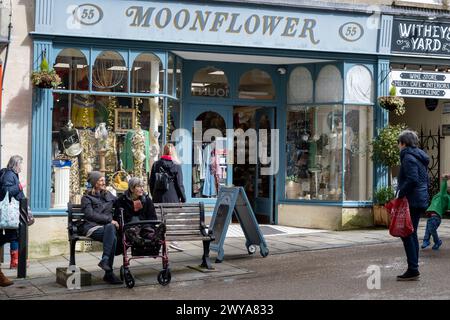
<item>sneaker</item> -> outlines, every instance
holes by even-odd
[[[123,284],[123,280],[122,282],[113,272],[106,272],[103,278],[104,281],[109,283],[110,284]]]
[[[414,281],[419,280],[420,272],[416,270],[417,271],[412,271],[408,269],[403,275],[401,275],[397,276],[397,281]]]
[[[99,262],[98,266],[105,271],[108,272],[112,271],[111,266],[110,267],[108,259],[104,258]]]
[[[169,247],[176,250],[181,252],[185,250],[179,246],[178,242],[174,241],[170,243]]]
[[[439,242],[434,244],[432,248],[434,250],[439,250],[439,249],[442,244],[442,240],[439,240]]]
[[[421,248],[423,249],[427,248],[430,244],[430,241],[428,240],[423,240],[423,242]]]

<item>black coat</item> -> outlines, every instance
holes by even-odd
[[[398,180],[398,197],[401,198],[406,196],[410,207],[417,208],[427,208],[429,203],[428,186],[428,174],[427,169],[429,162],[429,157],[425,152],[418,148],[406,147],[400,152],[401,164]]]
[[[9,192],[10,201],[13,196],[17,201],[19,201],[25,198],[24,194],[21,187],[18,174],[12,170],[4,168],[0,170],[0,201],[4,199],[6,192]]]
[[[154,203],[173,203],[186,202],[185,190],[183,183],[183,178],[181,165],[175,163],[171,160],[164,159],[160,159],[153,164],[151,172],[149,181],[150,189]],[[155,190],[156,174],[160,169],[161,166],[171,177],[168,191],[162,192],[159,190]]]
[[[117,198],[112,194],[108,191],[98,194],[92,194],[90,189],[88,190],[81,200],[81,209],[85,216],[85,221],[82,226],[82,233],[85,235],[91,227],[99,226],[103,226],[112,222],[113,218],[113,207],[115,202]]]
[[[118,198],[115,205],[115,216],[117,220],[120,215],[120,208],[124,209],[123,210],[124,218],[124,223],[128,223],[132,221],[133,217],[138,217],[139,220],[157,220],[157,216],[155,210],[152,199],[146,194],[142,196],[139,200],[141,201],[143,208],[136,212],[134,210],[134,206],[132,198],[131,200],[131,195],[128,190]]]

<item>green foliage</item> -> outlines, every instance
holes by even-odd
[[[57,88],[61,83],[61,79],[54,69],[50,70],[48,62],[44,54],[41,62],[39,71],[34,71],[31,76],[31,80],[34,85],[41,88]]]
[[[399,124],[397,125],[390,125],[380,130],[378,135],[371,144],[372,148],[372,154],[371,159],[375,162],[388,167],[392,167],[396,166],[400,164],[400,153],[398,147],[398,139],[399,135],[402,131],[406,129],[406,124]]]
[[[392,96],[382,96],[384,97],[379,97],[378,100],[380,107],[381,107],[390,111],[394,111],[396,115],[400,116],[404,114],[406,112],[406,108],[404,99],[402,97]]]
[[[383,187],[377,190],[374,195],[374,202],[379,205],[384,205],[393,199],[394,199],[395,195],[394,189],[390,186],[386,187]]]
[[[49,71],[49,65],[47,60],[45,56],[45,54],[40,65],[40,70],[43,71]]]
[[[397,92],[396,87],[396,86],[393,85],[393,87],[392,85],[389,92],[390,96],[396,96],[396,90]]]

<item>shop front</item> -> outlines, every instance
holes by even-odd
[[[55,217],[63,215],[67,201],[78,202],[86,188],[87,173],[92,170],[104,171],[113,192],[122,193],[128,176],[147,178],[153,162],[159,158],[162,146],[169,141],[175,144],[183,167],[183,178],[188,202],[204,201],[210,217],[220,186],[230,185],[243,186],[260,222],[305,227],[339,229],[372,225],[372,193],[378,172],[371,162],[367,147],[376,129],[384,125],[385,113],[375,103],[379,90],[380,74],[386,70],[386,61],[377,58],[378,29],[367,27],[368,14],[279,8],[274,6],[220,5],[190,2],[176,3],[165,1],[98,1],[88,5],[81,1],[55,1],[37,0],[36,5],[36,29],[33,33],[35,70],[44,56],[62,78],[62,84],[54,90],[35,89],[32,135],[31,206],[36,215]]]
[[[450,24],[436,19],[432,20],[426,20],[409,17],[394,17],[391,44],[390,72],[389,77],[390,88],[395,87],[397,96],[405,98],[405,114],[398,114],[394,111],[390,111],[390,124],[403,124],[419,133],[421,148],[429,154],[431,160],[429,167],[429,193],[431,197],[439,191],[441,175],[450,171],[450,163],[448,155],[450,148],[449,139],[445,139],[449,133],[446,129],[450,123],[450,111],[449,107],[450,97]],[[398,170],[394,170],[394,177]]]

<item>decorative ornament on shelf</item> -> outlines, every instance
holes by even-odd
[[[132,140],[132,148],[134,163],[134,167],[133,176],[138,177],[142,179],[144,176],[144,160],[146,159],[145,150],[145,136],[143,130],[140,128],[138,128],[133,135]]]
[[[50,70],[49,67],[45,51],[44,51],[39,71],[34,71],[31,76],[31,80],[34,86],[41,88],[57,88],[61,83],[61,78],[59,77],[54,69]]]
[[[378,102],[380,106],[381,107],[385,109],[390,111],[394,111],[396,115],[401,116],[402,114],[403,116],[406,111],[405,102],[403,98],[401,97],[396,96],[396,88],[397,87],[393,86],[390,89],[389,96],[383,96],[378,98]]]

